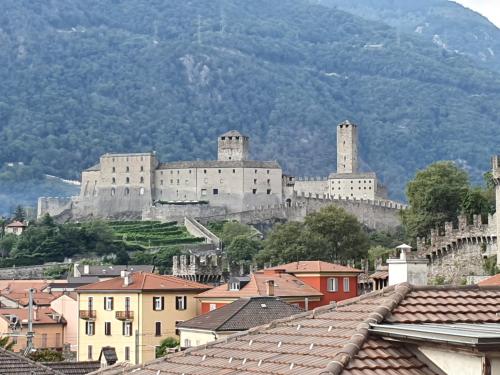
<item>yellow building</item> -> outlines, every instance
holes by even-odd
[[[78,288],[79,321],[78,330],[78,361],[95,360],[100,354],[102,347],[110,346],[115,348],[119,362],[127,361],[133,364],[141,363],[154,359],[156,348],[165,337],[176,337],[176,323],[196,317],[198,310],[197,301],[193,298],[197,294],[210,288],[205,285],[171,276],[165,276],[141,272],[129,274],[125,272],[122,276]]]

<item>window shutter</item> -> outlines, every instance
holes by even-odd
[[[165,306],[164,308],[164,296],[162,296],[161,299],[161,310],[164,310]]]
[[[156,301],[157,297],[153,297],[153,310],[156,310]]]
[[[85,327],[85,334],[88,335],[89,333],[89,322],[86,322]]]
[[[111,310],[115,309],[114,308],[114,299],[115,298],[111,297]]]
[[[122,335],[125,336],[125,328],[126,322],[124,322],[126,321],[122,322]]]
[[[176,310],[179,310],[180,308],[179,298],[177,295],[175,301],[176,307],[175,305]]]
[[[183,296],[183,300],[184,304],[183,305],[183,309],[186,310],[187,308],[187,296]]]
[[[107,310],[106,301],[107,303],[107,297],[104,297],[103,302],[104,310]]]

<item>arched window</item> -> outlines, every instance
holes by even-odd
[[[112,179],[112,184],[115,184],[116,182],[116,180],[114,176]]]
[[[145,191],[143,187],[141,187],[139,193],[141,196],[144,195],[144,191]]]
[[[140,183],[144,183],[144,177],[141,176],[140,179]]]
[[[130,182],[130,178],[128,177],[126,177],[126,183],[128,184]]]
[[[129,166],[126,166],[126,172],[129,172],[130,171]]]
[[[115,196],[115,188],[112,188],[111,191],[111,196]]]

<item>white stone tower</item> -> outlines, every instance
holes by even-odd
[[[495,215],[496,221],[496,226],[497,248],[497,265],[500,266],[500,156],[496,155],[492,157],[492,175],[495,186],[496,200],[496,211]]]
[[[337,173],[340,174],[358,173],[358,149],[357,144],[358,140],[357,125],[352,124],[348,121],[345,121],[337,126]]]
[[[218,161],[237,161],[248,160],[249,156],[249,138],[234,130],[232,130],[220,136],[218,140]]]

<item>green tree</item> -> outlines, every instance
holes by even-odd
[[[8,350],[12,350],[13,345],[14,347],[14,342],[10,340],[10,337],[6,336],[2,337],[0,337],[0,348],[2,348]]]
[[[235,237],[240,237],[244,236],[246,237],[250,237],[256,234],[256,233],[250,226],[236,222],[225,222],[222,228],[222,232],[220,236],[224,244],[229,245]]]
[[[18,238],[16,235],[12,234],[8,234],[1,238],[0,241],[0,255],[3,257],[9,256],[10,252],[14,249],[17,242]]]
[[[64,360],[62,353],[54,350],[46,349],[39,349],[34,352],[29,354],[29,358],[32,360],[39,362],[59,362]]]
[[[17,221],[24,222],[24,221],[26,218],[26,214],[24,208],[20,205],[18,205],[15,209],[13,219]]]
[[[156,349],[156,356],[157,358],[165,356],[167,353],[167,349],[172,348],[179,346],[179,340],[173,337],[168,337],[161,341],[160,345]]]
[[[228,259],[232,262],[239,262],[244,261],[248,262],[252,260],[261,249],[262,245],[260,240],[251,239],[244,235],[233,238],[232,242],[226,248],[226,252]]]
[[[418,236],[423,237],[429,233],[430,229],[442,224],[446,221],[455,221],[461,210],[463,201],[469,189],[469,181],[467,173],[456,166],[453,162],[447,161],[443,161],[432,164],[424,170],[417,173],[416,177],[408,183],[406,190],[408,200],[410,207],[402,213],[403,221],[407,234],[410,238],[414,238]]]
[[[122,248],[120,249],[119,249],[113,262],[116,265],[128,265],[130,261],[130,257],[127,251],[123,248]]]
[[[474,214],[479,214],[486,218],[492,211],[492,205],[490,200],[488,196],[488,192],[478,187],[468,189],[464,196],[461,204],[461,208],[462,214],[467,215],[470,219]]]
[[[273,264],[287,263],[293,261],[304,260],[308,259],[308,245],[304,234],[305,228],[303,223],[294,222],[278,225],[273,228],[268,237],[264,242],[264,249],[256,255],[256,259],[259,264],[263,264],[269,262]]]

